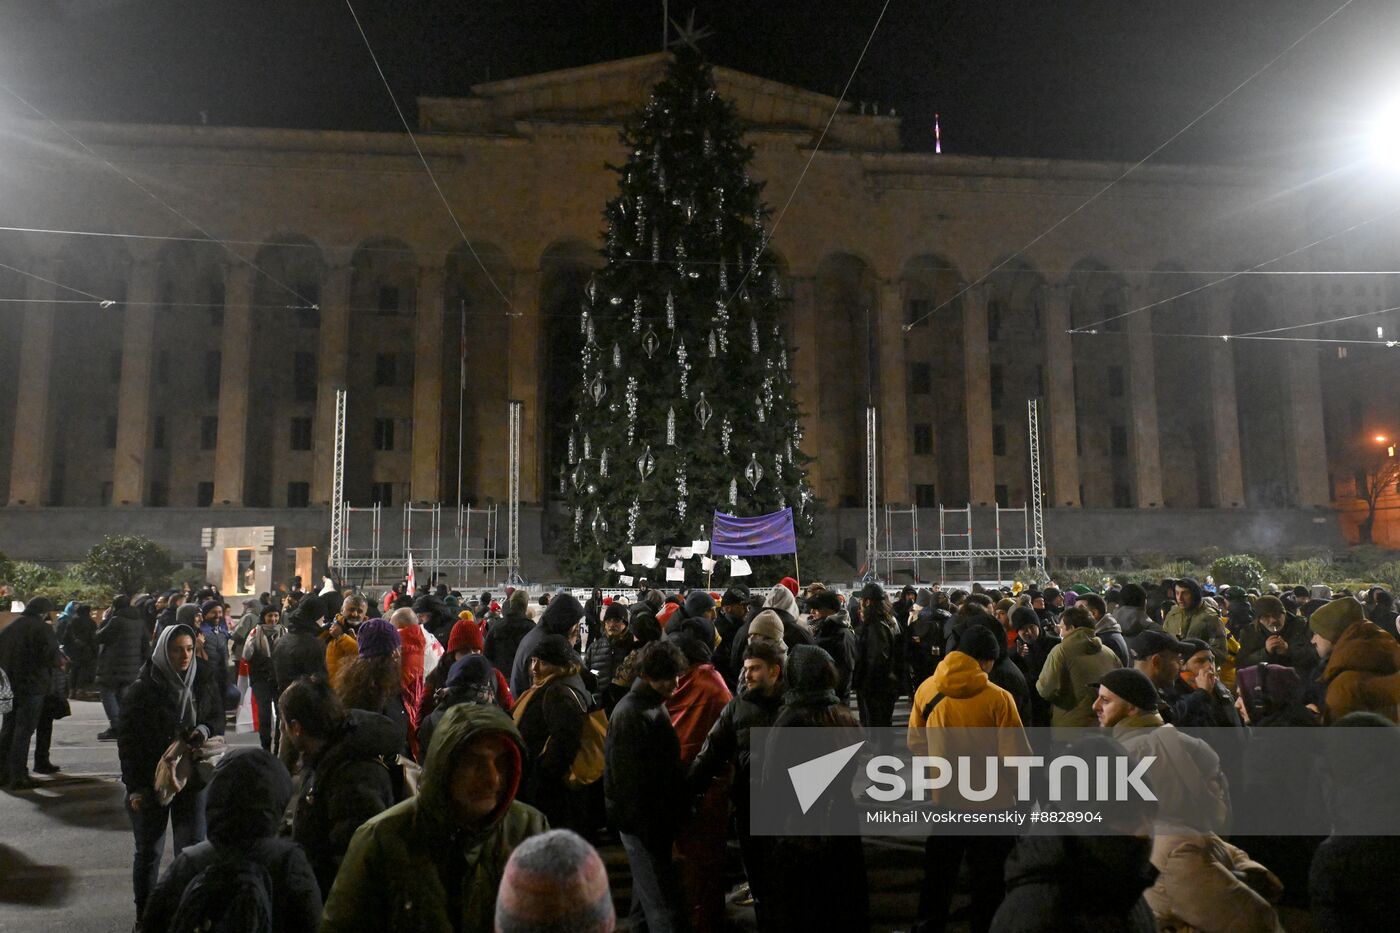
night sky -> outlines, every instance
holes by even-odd
[[[849,97],[899,109],[910,149],[931,149],[932,114],[940,112],[945,151],[977,154],[1135,160],[1141,158],[1342,4],[1341,0],[893,0]],[[202,111],[210,124],[398,130],[395,115],[342,0],[0,0],[0,78],[57,119],[198,123]],[[411,113],[415,95],[462,95],[472,83],[648,53],[660,46],[660,0],[495,0],[484,2],[356,0],[356,6],[398,97]],[[1326,165],[1388,98],[1400,96],[1400,1],[1355,0],[1348,8],[1157,158],[1158,162],[1234,161]],[[881,0],[709,0],[694,4],[698,21],[716,32],[702,47],[716,63],[834,95],[846,81],[881,7]],[[682,20],[693,3],[674,0],[671,16]],[[0,109],[14,104],[0,93]]]

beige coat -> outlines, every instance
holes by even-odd
[[[1156,918],[1159,931],[1215,933],[1282,933],[1283,928],[1272,904],[1282,895],[1283,886],[1276,876],[1241,850],[1213,834],[1192,836],[1159,835],[1154,840],[1151,862],[1160,873],[1155,884],[1143,894]]]

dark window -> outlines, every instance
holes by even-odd
[[[203,416],[200,421],[200,449],[207,451],[215,450],[217,446],[218,426],[218,418],[214,416]]]
[[[1115,484],[1114,489],[1114,508],[1132,508],[1132,503],[1131,493],[1129,487],[1123,484]]]
[[[170,375],[170,362],[168,350],[161,350],[157,352],[156,363],[156,379],[159,384],[168,384]]]
[[[312,419],[308,417],[291,418],[290,445],[291,450],[303,451],[312,450]]]
[[[205,481],[198,483],[196,495],[196,505],[199,507],[208,507],[212,505],[214,493],[214,483]]]
[[[996,456],[1006,456],[1006,438],[1004,425],[998,424],[994,424],[992,430],[992,442],[993,454]]]
[[[394,447],[394,420],[385,418],[374,419],[374,449],[380,451],[392,451]]]
[[[379,288],[378,297],[378,311],[380,315],[396,315],[400,309],[400,290],[397,286],[384,285]]]
[[[316,400],[318,367],[316,354],[311,352],[295,352],[293,362],[294,399],[298,402],[312,402]]]
[[[933,433],[931,424],[914,424],[913,429],[913,443],[915,455],[924,456],[933,455]]]
[[[393,484],[385,482],[377,482],[372,484],[371,493],[372,502],[388,507],[393,506]]]
[[[995,342],[999,340],[999,334],[1001,319],[1001,306],[999,301],[990,301],[987,306],[987,329],[989,342]]]
[[[1358,469],[1354,474],[1355,495],[1364,498],[1367,496],[1367,474],[1364,470]]]
[[[221,327],[223,322],[225,301],[225,287],[223,281],[217,281],[210,284],[209,293],[209,322],[211,327]]]
[[[917,506],[923,508],[930,508],[938,506],[934,484],[917,484],[915,487],[915,498]]]
[[[1128,439],[1126,426],[1120,425],[1112,425],[1110,429],[1110,440],[1111,454],[1116,457],[1125,457],[1128,453]]]
[[[1009,508],[1009,498],[1008,487],[1004,484],[996,484],[994,488],[994,492],[996,504],[1002,508]]]
[[[1001,407],[1003,397],[1004,383],[1003,370],[1001,364],[992,364],[989,368],[990,372],[989,381],[991,406],[996,410]]]
[[[1108,393],[1110,397],[1117,398],[1121,398],[1124,394],[1124,373],[1122,367],[1118,366],[1110,366],[1107,370]]]
[[[166,446],[166,422],[164,416],[156,416],[153,423],[152,442],[153,449],[158,450],[164,450]]]
[[[928,299],[916,298],[906,300],[906,324],[918,327],[926,326],[928,322],[928,315],[932,305]]]
[[[101,485],[100,490],[100,504],[103,506],[110,506],[112,502],[113,492],[113,482],[104,481]]]
[[[310,488],[308,482],[289,482],[287,486],[287,508],[304,508],[309,506],[310,500]]]
[[[1045,393],[1044,365],[1037,364],[1036,369],[1036,392],[1038,396],[1043,396]]]
[[[115,449],[117,445],[118,423],[116,416],[108,416],[105,421],[105,432],[104,436],[106,449]]]
[[[220,351],[210,350],[205,353],[205,362],[203,374],[206,400],[218,400],[220,390],[221,358]]]
[[[108,376],[110,383],[117,384],[120,380],[122,365],[122,350],[113,350],[109,352],[108,367]]]
[[[375,385],[379,387],[387,387],[397,385],[397,355],[393,354],[380,353],[375,355]]]
[[[149,501],[149,505],[153,507],[167,507],[169,504],[169,493],[168,484],[162,481],[153,481],[150,486]]]
[[[927,395],[931,393],[931,369],[929,364],[924,362],[912,362],[910,366],[910,390],[913,395]]]

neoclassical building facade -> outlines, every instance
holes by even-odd
[[[90,153],[42,121],[12,123],[0,141],[0,183],[5,205],[0,257],[0,550],[52,560],[60,543],[25,554],[43,514],[41,537],[156,525],[175,546],[208,525],[303,511],[321,524],[331,491],[335,388],[349,390],[346,495],[353,504],[506,499],[508,400],[523,401],[522,500],[544,507],[562,463],[559,422],[577,353],[577,302],[597,259],[604,203],[614,193],[620,122],[640,105],[665,66],[657,55],[478,85],[464,98],[419,100],[418,141],[457,220],[452,219],[404,134],[105,124],[69,125]],[[835,99],[720,68],[718,88],[738,105],[773,209],[802,181],[775,234],[814,489],[836,513],[835,546],[854,536],[841,512],[864,502],[866,399],[879,410],[881,498],[892,503],[1020,506],[1030,493],[1025,400],[1039,398],[1052,549],[1070,557],[1120,554],[1135,527],[1145,553],[1229,543],[1275,549],[1339,541],[1331,507],[1350,492],[1348,451],[1371,426],[1365,411],[1336,432],[1329,410],[1356,411],[1345,358],[1318,343],[1204,339],[1299,324],[1394,297],[1387,276],[1348,279],[1344,301],[1310,276],[1246,276],[1176,296],[1309,242],[1340,208],[1291,191],[1295,177],[1250,169],[1144,165],[1042,238],[1038,236],[1124,172],[1124,165],[901,152],[898,116],[841,109],[813,157]],[[1368,264],[1342,243],[1273,266],[1306,272],[1316,262]]]

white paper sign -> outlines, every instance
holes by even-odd
[[[607,569],[617,572],[623,572],[626,570],[626,566],[619,560],[608,566]]]
[[[707,557],[702,557],[701,562],[702,568],[704,572],[708,573],[712,571],[716,565],[716,561],[714,559]]]
[[[666,573],[666,577],[667,581],[683,582],[685,578],[685,571],[683,567],[668,567]]]
[[[656,545],[642,546],[633,545],[632,550],[632,564],[650,567],[655,566],[656,558]]]
[[[693,555],[693,549],[689,547],[678,549],[678,555],[680,559],[691,559]]]
[[[632,576],[628,575],[620,575],[619,580],[620,584],[624,586],[629,586],[633,585],[634,580]]]
[[[691,547],[692,553],[696,555],[703,555],[708,553],[710,544],[709,540],[693,540]]]
[[[733,577],[747,576],[751,574],[751,570],[750,566],[746,560],[739,558],[731,558],[730,571],[730,576]]]

